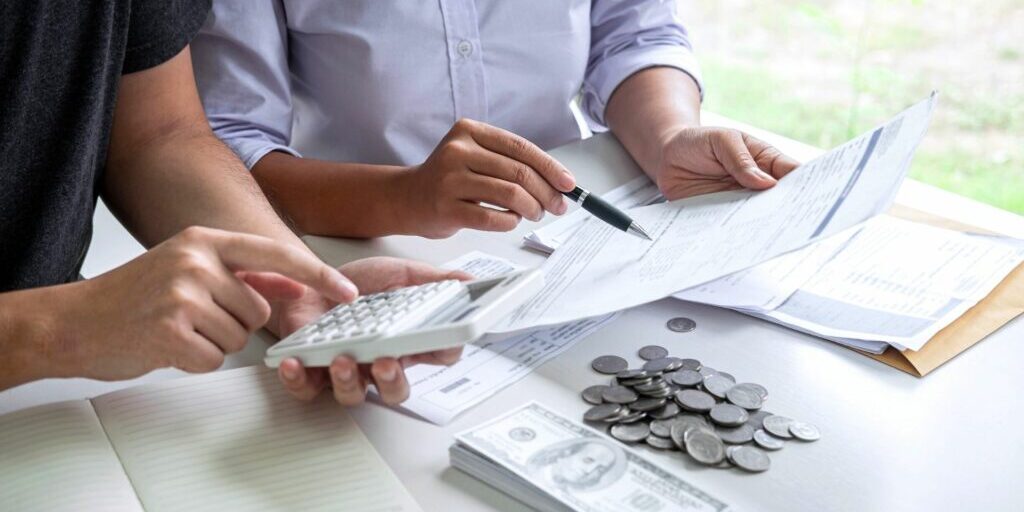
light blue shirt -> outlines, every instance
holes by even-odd
[[[672,0],[214,0],[212,13],[192,46],[198,86],[213,130],[250,168],[270,151],[278,150],[317,159],[378,164],[413,165],[423,161],[459,117],[475,119],[512,131],[547,149],[578,139],[586,128],[603,130],[605,105],[616,87],[633,73],[652,66],[671,66],[685,71],[699,83],[699,68]]]

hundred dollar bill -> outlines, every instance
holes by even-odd
[[[536,402],[531,402],[505,415],[457,435],[450,452],[453,466],[540,510],[611,512],[725,511],[728,505],[594,430],[551,411]]]

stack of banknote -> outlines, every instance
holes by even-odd
[[[450,449],[451,465],[540,511],[662,511],[721,511],[729,509],[728,505],[620,444],[585,426],[533,402],[525,405],[505,415],[457,435],[456,442]]]

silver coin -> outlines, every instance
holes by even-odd
[[[736,380],[734,376],[727,372],[721,371],[717,371],[717,375],[718,374],[731,381],[735,384]]]
[[[636,411],[646,412],[663,407],[668,401],[664,398],[643,398],[629,405],[631,410]]]
[[[620,380],[644,379],[653,377],[653,374],[645,370],[641,369],[629,369],[618,372],[615,377]]]
[[[728,403],[718,403],[712,407],[709,413],[711,420],[720,425],[734,427],[745,423],[750,418],[747,412],[744,408]]]
[[[784,439],[791,439],[793,436],[789,429],[794,420],[787,417],[776,415],[771,415],[764,418],[762,422],[764,429],[769,433],[777,437]]]
[[[624,407],[615,415],[607,418],[602,421],[609,424],[617,423],[621,421],[632,414],[627,407]]]
[[[682,317],[676,317],[671,319],[666,323],[666,327],[673,332],[683,333],[693,331],[696,327],[696,322],[690,318]]]
[[[646,442],[648,445],[661,450],[673,450],[677,449],[677,447],[673,440],[668,438],[663,438],[655,435],[651,435],[646,438]]]
[[[794,421],[789,424],[789,432],[798,439],[804,441],[815,441],[820,439],[820,430],[815,426],[806,422]]]
[[[620,357],[611,355],[604,355],[593,360],[591,364],[592,368],[599,373],[613,375],[627,369],[628,364],[626,360]]]
[[[641,411],[632,411],[627,414],[616,419],[616,423],[624,424],[633,423],[639,422],[647,417],[646,413]]]
[[[734,382],[723,376],[719,373],[705,377],[702,383],[704,390],[717,398],[722,399],[726,398],[726,393],[734,386]]]
[[[655,379],[650,382],[645,384],[640,384],[632,386],[634,390],[638,392],[643,393],[664,389],[669,387],[669,383],[661,379]]]
[[[602,421],[608,418],[616,416],[625,408],[617,404],[603,404],[601,405],[597,405],[591,408],[584,413],[584,420],[593,422]]]
[[[707,377],[711,375],[717,374],[718,372],[717,370],[711,367],[705,366],[702,365],[700,369],[698,370],[701,374],[703,377]]]
[[[752,446],[740,446],[729,452],[730,460],[737,466],[747,471],[754,472],[760,472],[767,471],[771,465],[770,457],[763,451]]]
[[[675,399],[682,408],[687,410],[699,412],[709,412],[716,402],[713,396],[705,392],[694,389],[684,389],[675,394]]]
[[[708,465],[715,465],[720,463],[725,458],[725,448],[721,440],[713,433],[703,429],[695,428],[690,430],[685,440],[686,452],[695,460],[700,463]]]
[[[749,418],[747,422],[749,424],[756,429],[763,429],[763,419],[768,416],[773,414],[763,409],[758,410],[749,412]]]
[[[681,365],[681,361],[679,358],[671,357],[665,357],[648,361],[642,366],[645,370],[653,372],[670,372],[678,369]]]
[[[662,437],[671,437],[671,429],[673,425],[680,422],[680,416],[676,416],[670,418],[662,419],[658,419],[650,422],[651,432],[655,435]]]
[[[664,388],[652,391],[642,393],[645,397],[660,398],[666,398],[671,396],[675,394],[678,390],[670,386]]]
[[[602,392],[610,387],[606,385],[594,385],[586,388],[581,394],[584,401],[596,405],[603,404]]]
[[[715,431],[722,441],[729,444],[743,444],[751,442],[753,439],[754,429],[749,425],[744,423],[736,427],[716,427]]]
[[[672,374],[671,381],[679,386],[688,387],[694,387],[703,381],[703,377],[697,370],[686,370],[680,369]]]
[[[735,385],[726,391],[726,397],[728,401],[738,406],[748,410],[758,410],[763,404],[763,400],[756,390],[742,385]]]
[[[759,384],[753,383],[744,383],[736,384],[735,387],[739,387],[747,389],[753,392],[758,395],[761,399],[763,401],[767,400],[768,396],[768,390],[763,386]]]
[[[617,440],[627,443],[635,443],[645,440],[650,434],[650,429],[646,423],[638,422],[640,423],[617,424],[612,426],[609,433]]]
[[[699,371],[702,367],[702,363],[698,360],[689,358],[681,359],[681,370],[690,370]]]
[[[605,402],[617,404],[628,404],[636,401],[640,398],[634,391],[629,388],[622,386],[611,386],[602,392],[602,397]]]
[[[667,402],[663,407],[649,412],[647,413],[651,418],[658,419],[667,419],[675,416],[681,412],[679,406],[673,402]]]
[[[769,450],[778,450],[784,448],[784,441],[769,434],[764,429],[758,429],[754,431],[753,439],[756,444],[762,448]]]
[[[706,420],[702,416],[687,414],[676,417],[671,423],[670,436],[681,450],[685,450],[685,439],[688,432],[693,429],[700,428],[710,430]]]
[[[624,386],[632,387],[644,385],[649,384],[655,380],[649,376],[648,378],[636,379],[617,379],[617,383]]]
[[[669,352],[663,347],[655,345],[648,345],[639,349],[638,354],[641,359],[648,361],[663,358],[667,356]]]

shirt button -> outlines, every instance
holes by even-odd
[[[473,50],[473,44],[467,40],[463,40],[458,43],[457,48],[458,53],[464,57],[468,57],[472,54]]]

